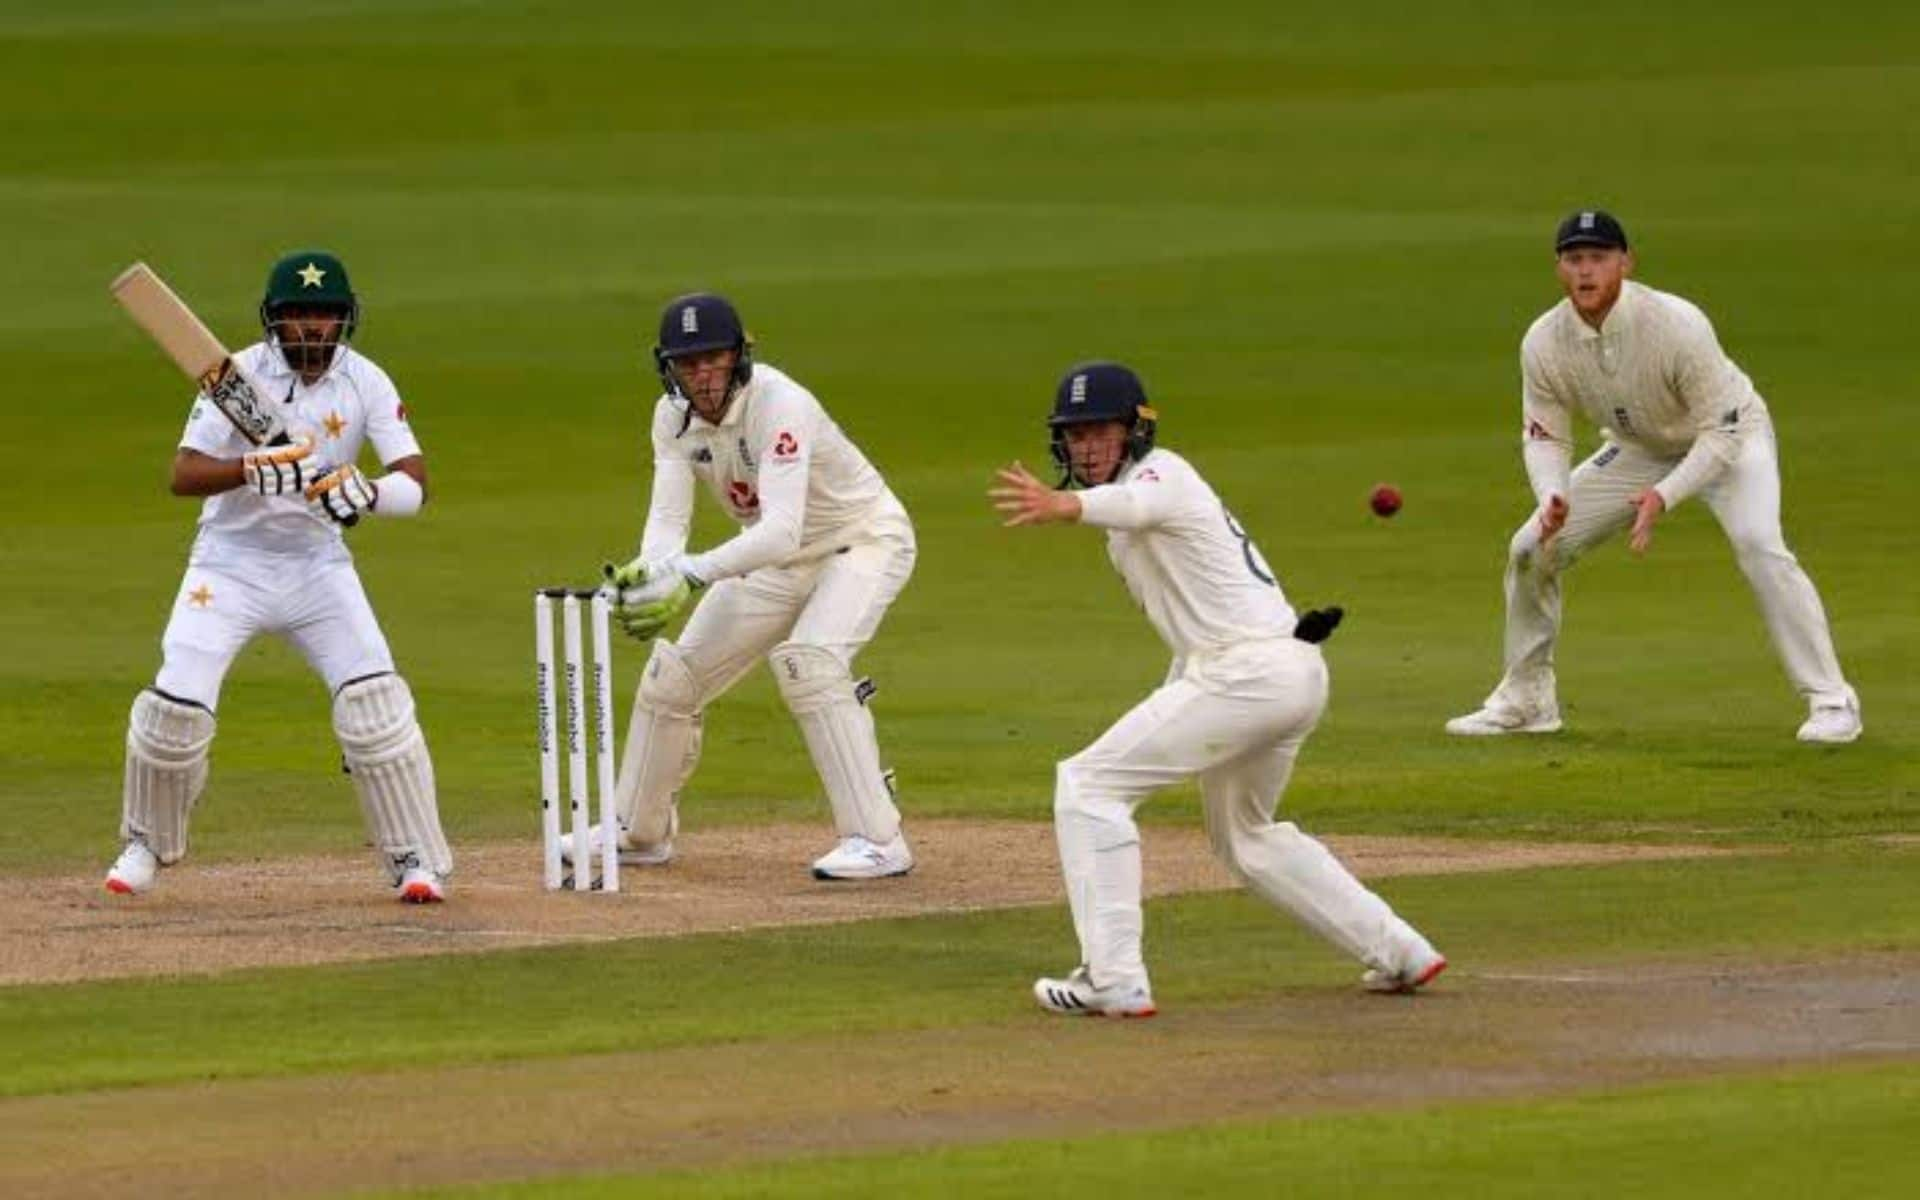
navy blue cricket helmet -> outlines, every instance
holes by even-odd
[[[698,292],[676,297],[665,306],[660,320],[658,339],[653,351],[656,368],[667,393],[686,398],[671,364],[677,357],[729,348],[735,350],[736,358],[728,394],[729,398],[750,380],[752,371],[752,346],[737,311],[729,300],[715,293]]]
[[[1049,423],[1051,456],[1062,472],[1060,486],[1070,486],[1074,479],[1065,431],[1071,425],[1116,421],[1127,425],[1126,461],[1138,461],[1153,449],[1158,414],[1148,404],[1144,386],[1136,373],[1124,365],[1109,361],[1092,361],[1072,367],[1059,383]]]

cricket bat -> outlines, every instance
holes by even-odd
[[[257,382],[239,368],[228,351],[191,309],[142,261],[127,268],[109,286],[116,300],[162,349],[200,388],[202,393],[255,445],[279,445],[291,440],[280,412]]]

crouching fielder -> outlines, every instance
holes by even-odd
[[[1567,298],[1532,323],[1522,343],[1523,462],[1539,506],[1513,535],[1508,548],[1504,675],[1479,709],[1446,722],[1447,733],[1465,737],[1554,732],[1561,728],[1554,658],[1562,617],[1562,576],[1590,549],[1626,529],[1634,553],[1645,553],[1662,514],[1697,493],[1719,521],[1756,598],[1779,659],[1810,711],[1796,734],[1803,743],[1850,743],[1863,732],[1859,698],[1841,672],[1820,594],[1783,539],[1778,448],[1769,410],[1749,378],[1724,352],[1706,315],[1689,301],[1631,281],[1634,262],[1623,227],[1603,210],[1583,210],[1566,217],[1556,233],[1556,273]],[[1573,413],[1584,411],[1603,432],[1602,447],[1577,468],[1571,468]]]
[[[332,696],[332,724],[363,809],[375,856],[403,901],[440,902],[453,862],[438,816],[433,767],[407,683],[397,670],[340,531],[363,517],[412,517],[424,504],[426,465],[398,394],[386,373],[348,344],[360,311],[343,266],[333,255],[316,251],[289,255],[272,267],[260,313],[266,338],[234,357],[274,397],[283,397],[294,444],[256,449],[205,398],[196,399],[172,464],[172,492],[204,498],[197,534],[162,642],[163,663],[153,684],[135,696],[126,739],[121,853],[106,877],[107,890],[125,895],[149,891],[160,867],[174,864],[187,852],[189,819],[207,778],[219,693],[234,658],[256,634],[273,633],[289,641],[323,678]],[[371,481],[353,464],[369,439],[389,473]]]
[[[870,462],[834,423],[811,393],[781,371],[752,359],[752,348],[734,307],[721,296],[699,292],[670,301],[662,316],[654,358],[665,392],[655,404],[652,433],[655,464],[650,509],[638,558],[607,573],[619,596],[618,619],[630,636],[653,640],[698,593],[704,593],[677,640],[656,640],[639,686],[616,789],[624,862],[653,866],[672,860],[679,792],[698,762],[704,709],[764,657],[802,733],[832,810],[839,843],[811,865],[815,878],[837,880],[902,876],[913,864],[867,705],[873,685],[852,675],[853,662],[912,573],[917,547],[908,515]],[[686,554],[696,479],[743,528],[739,534],[703,554]]]
[[[990,493],[1009,525],[1078,522],[1107,529],[1109,557],[1174,658],[1167,681],[1086,749],[1056,767],[1055,822],[1063,873],[1081,954],[1080,965],[1065,978],[1036,980],[1034,996],[1049,1012],[1149,1017],[1155,1010],[1142,952],[1140,837],[1132,811],[1158,789],[1197,775],[1213,851],[1246,886],[1366,965],[1365,984],[1376,991],[1410,991],[1431,981],[1447,964],[1428,942],[1355,878],[1317,841],[1273,816],[1299,749],[1321,716],[1327,693],[1327,670],[1318,646],[1339,619],[1337,608],[1296,618],[1266,561],[1213,490],[1184,458],[1153,446],[1155,416],[1134,373],[1115,363],[1091,363],[1072,369],[1059,386],[1051,420],[1053,457],[1062,470],[1060,489],[1048,487],[1015,463]]]

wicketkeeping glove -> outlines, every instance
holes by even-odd
[[[310,485],[305,492],[309,507],[315,513],[342,525],[351,526],[357,522],[361,514],[372,510],[378,499],[378,489],[356,466],[347,465],[336,468]]]
[[[1293,636],[1297,639],[1311,643],[1322,643],[1331,636],[1344,617],[1344,610],[1336,605],[1323,609],[1309,610],[1298,618]]]
[[[314,447],[310,439],[302,438],[286,444],[267,447],[245,454],[242,459],[245,485],[263,496],[302,494],[332,469],[323,459],[313,457]]]
[[[628,635],[643,641],[654,639],[686,607],[693,594],[705,586],[704,581],[691,573],[686,555],[676,555],[667,559],[650,563],[637,558],[622,566],[603,564],[603,574],[615,593],[614,618]]]

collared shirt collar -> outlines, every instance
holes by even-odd
[[[756,387],[756,381],[751,379],[735,393],[718,422],[710,422],[693,409],[690,401],[684,401],[691,416],[691,422],[707,428],[728,428],[742,423],[744,411],[748,404]]]
[[[1640,286],[1630,279],[1623,281],[1621,291],[1615,303],[1603,320],[1601,328],[1597,330],[1583,319],[1575,309],[1571,311],[1579,340],[1590,341],[1605,336],[1619,335],[1629,329],[1634,323],[1634,314],[1638,305],[1637,296]]]

